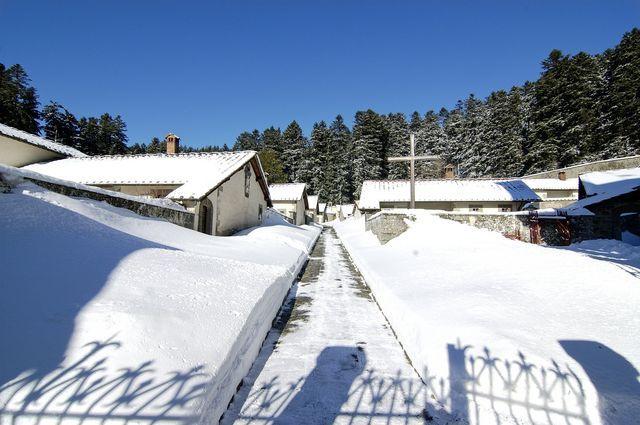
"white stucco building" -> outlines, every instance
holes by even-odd
[[[101,156],[63,159],[42,164],[34,164],[24,168],[52,177],[133,195],[151,198],[167,198],[182,205],[195,214],[194,229],[212,235],[230,235],[242,229],[260,224],[267,207],[271,205],[268,186],[257,152],[249,151],[235,152]]]
[[[14,128],[0,123],[0,164],[3,164],[15,167],[20,167],[31,164],[56,160],[71,157],[75,158],[86,157],[87,155],[73,148],[61,144]]]
[[[309,209],[309,205],[305,183],[285,183],[281,184],[274,184],[269,186],[270,197],[274,208],[284,215],[290,218],[293,223],[297,225],[305,224],[305,212]]]
[[[510,212],[519,210],[527,203],[541,200],[522,180],[494,180],[472,179],[446,179],[444,180],[416,180],[416,208],[422,209],[457,212],[486,213]],[[374,212],[384,209],[409,208],[410,194],[410,182],[405,180],[369,180],[364,182],[358,206],[362,212]]]
[[[574,202],[578,199],[578,178],[569,178],[565,179],[559,178],[542,178],[528,179],[521,179],[529,187],[542,199],[534,204],[539,208],[559,208],[564,207]]]

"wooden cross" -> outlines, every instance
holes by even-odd
[[[415,156],[415,136],[412,132],[410,135],[410,157],[390,157],[386,159],[390,162],[398,162],[409,161],[410,165],[410,209],[415,209],[415,161],[420,160],[427,160],[431,161],[440,159],[440,156]]]

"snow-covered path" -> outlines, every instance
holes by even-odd
[[[427,393],[362,279],[352,265],[334,231],[330,229],[325,231],[319,239],[303,277],[294,287],[248,376],[222,420],[222,424],[281,424],[376,423],[385,424],[424,423],[423,409],[426,404]]]

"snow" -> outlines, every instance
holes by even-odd
[[[412,362],[438,401],[461,420],[477,424],[561,424],[632,424],[640,415],[640,347],[637,343],[640,338],[640,283],[637,271],[639,249],[619,242],[591,241],[564,249],[539,246],[506,239],[499,234],[446,220],[416,211],[417,219],[406,232],[381,247],[374,234],[364,231],[363,219],[349,219],[334,226],[368,284]]]
[[[416,180],[416,202],[478,201],[539,201],[540,199],[525,183],[519,180],[453,180]],[[360,199],[359,208],[366,210],[380,209],[380,202],[409,202],[410,192],[410,182],[403,180],[368,180],[363,183]]]
[[[625,193],[640,186],[640,168],[633,168],[629,169],[625,169],[584,174],[579,177],[587,196],[608,193]]]
[[[308,198],[309,209],[312,210],[316,210],[318,206],[318,196],[316,195],[309,195]]]
[[[575,212],[609,199],[637,190],[640,186],[640,168],[627,169],[590,173],[579,176],[587,197],[579,200],[566,207],[569,214],[575,214]]]
[[[355,208],[355,204],[344,204],[339,206],[341,213],[344,217],[348,217],[353,215],[354,213]]]
[[[190,153],[170,155],[160,154],[100,156],[64,159],[43,164],[31,164],[26,169],[57,178],[89,185],[114,185],[125,184],[148,185],[180,185],[175,190],[168,194],[166,198],[179,200],[190,199],[200,199],[228,178],[257,155],[253,150],[232,152]]]
[[[291,226],[268,214],[269,225],[246,230],[240,236],[212,237],[98,202],[55,194],[30,183],[22,183],[9,194],[0,194],[0,251],[2,278],[0,289],[0,401],[0,423],[84,424],[216,423],[252,363],[288,289],[304,263],[320,230],[310,226]]]
[[[424,424],[421,414],[427,394],[424,386],[410,364],[382,314],[356,272],[351,266],[337,237],[326,229],[314,250],[304,275],[294,286],[281,314],[265,342],[259,356],[223,419],[222,424],[369,424],[408,423]]]
[[[322,213],[326,212],[327,208],[327,204],[325,203],[320,203],[318,204],[319,210],[319,212]]]
[[[578,178],[570,178],[563,180],[555,178],[530,178],[524,179],[523,177],[522,181],[533,190],[578,190]]]
[[[65,145],[34,135],[0,123],[0,134],[32,145],[38,146],[57,153],[70,157],[86,157],[87,155],[75,149]]]
[[[283,183],[281,184],[273,184],[269,186],[269,190],[272,201],[296,201],[303,198],[306,187],[306,183]]]
[[[24,179],[28,179],[50,183],[75,189],[105,195],[112,197],[129,200],[141,203],[182,211],[186,210],[183,206],[168,199],[161,199],[151,198],[129,195],[92,186],[88,186],[70,181],[55,178],[22,168],[17,168],[9,166],[0,163],[0,173],[6,181],[19,182]]]

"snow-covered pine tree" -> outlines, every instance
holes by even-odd
[[[487,100],[487,118],[484,123],[483,135],[486,141],[489,151],[484,162],[486,168],[482,171],[482,176],[505,177],[519,176],[522,172],[523,164],[523,124],[521,114],[521,103],[520,90],[515,86],[509,93],[502,90],[491,93]]]
[[[314,123],[311,135],[311,148],[309,165],[311,170],[310,182],[311,192],[324,197],[324,192],[327,172],[326,165],[329,160],[329,149],[331,141],[331,133],[325,121]]]
[[[288,182],[296,182],[300,181],[299,171],[302,166],[303,159],[305,152],[307,141],[303,134],[302,130],[298,123],[294,120],[286,128],[282,136],[283,147],[282,160],[284,166],[284,170],[288,177]]]
[[[606,69],[606,90],[603,97],[602,140],[601,156],[605,158],[635,154],[640,153],[640,29],[636,28],[625,34],[619,44],[614,48],[604,53],[604,65]]]
[[[329,161],[326,166],[327,172],[325,179],[323,192],[329,202],[336,204],[343,204],[352,200],[351,165],[352,136],[350,130],[346,125],[341,115],[337,115],[330,127],[331,138],[327,157]],[[331,178],[327,178],[330,174]]]
[[[484,103],[472,94],[464,101],[464,113],[462,127],[462,140],[464,144],[464,148],[460,151],[460,169],[463,177],[478,177],[482,176],[484,169],[487,168],[486,163],[489,152],[483,133],[484,126],[483,125],[486,118],[486,109]]]
[[[416,136],[416,155],[435,155],[442,156],[446,137],[443,129],[440,123],[440,117],[433,111],[428,111],[423,118],[419,129]],[[442,177],[443,167],[444,169],[443,159],[435,161],[416,161],[416,174],[418,178],[438,178]]]
[[[553,50],[547,59],[542,62],[544,71],[539,80],[535,83],[534,96],[532,107],[532,122],[529,147],[525,159],[525,167],[528,173],[538,172],[559,167],[558,151],[562,129],[566,115],[561,95],[564,82],[563,74],[568,58],[558,50]]]
[[[363,181],[370,179],[380,179],[387,177],[388,164],[387,160],[388,140],[388,133],[386,129],[384,119],[378,114],[372,110],[356,112],[353,133],[354,144],[353,155],[353,176],[354,196],[359,197]]]
[[[400,113],[391,113],[384,117],[388,133],[389,145],[388,154],[393,157],[409,155],[410,151],[409,142],[410,129],[404,114]],[[408,166],[406,162],[395,162],[389,164],[389,171],[388,175],[389,179],[406,179],[409,177],[408,172]]]
[[[458,169],[459,169],[465,147],[464,142],[464,109],[462,101],[458,101],[454,109],[446,113],[443,122],[443,126],[447,140],[447,142],[444,156],[445,158],[445,162],[452,164]]]

